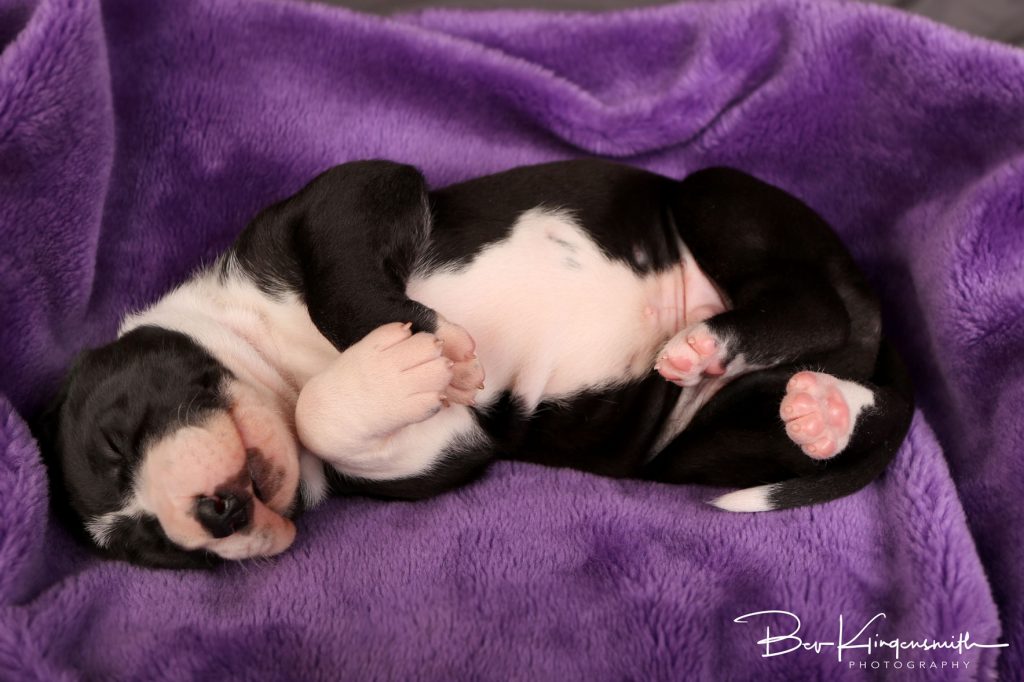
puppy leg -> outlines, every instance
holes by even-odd
[[[641,477],[666,482],[703,484],[740,487],[813,473],[818,463],[809,457],[789,438],[779,417],[779,406],[785,395],[786,383],[795,371],[791,368],[775,368],[747,374],[722,387],[694,417],[687,427],[646,466]]]
[[[306,448],[327,460],[353,452],[365,451],[407,425],[428,419],[443,410],[444,391],[451,381],[453,362],[442,355],[443,342],[431,333],[413,334],[409,324],[391,323],[377,329],[339,355],[326,370],[309,380],[301,391],[296,407],[296,424],[300,440]]]
[[[845,371],[852,376],[867,376],[877,355],[881,324],[877,301],[842,244],[825,221],[801,201],[783,191],[736,170],[711,167],[692,174],[680,182],[671,202],[673,222],[679,235],[703,271],[714,283],[731,308],[713,315],[666,347],[668,362],[659,365],[668,379],[687,386],[724,366],[727,375],[739,373],[730,366],[740,360],[749,370],[798,363],[807,358],[842,351]]]
[[[727,385],[699,412],[689,426],[645,467],[642,477],[663,482],[693,483],[746,488],[719,498],[713,504],[733,512],[786,508],[825,502],[854,492],[876,478],[895,454],[909,426],[912,413],[909,380],[900,360],[884,342],[871,381],[845,382],[825,374],[804,372],[788,367],[752,372]],[[793,420],[816,414],[822,419],[809,443],[800,435],[805,429],[793,433]],[[805,447],[818,444],[827,427],[834,441],[809,453]],[[815,411],[796,416],[813,399]],[[845,404],[845,414],[838,404],[835,390]]]
[[[361,492],[402,497],[427,496],[465,479],[485,461],[484,437],[470,410],[463,406],[447,406],[446,392],[453,384],[455,363],[442,354],[445,343],[436,335],[423,332],[413,334],[408,324],[391,323],[378,328],[345,351],[329,368],[309,381],[302,390],[296,408],[296,424],[301,442],[344,478],[335,477],[334,488],[344,487],[346,492]]]
[[[717,376],[726,373],[725,364],[730,357],[729,349],[726,341],[713,334],[706,323],[701,322],[683,329],[668,342],[661,352],[655,368],[665,379],[684,387],[694,386],[701,382],[705,376]]]
[[[655,368],[665,379],[682,386],[695,386],[706,377],[724,375],[735,376],[751,369],[787,364],[807,355],[835,350],[847,342],[850,322],[842,302],[829,283],[812,272],[799,273],[762,272],[748,283],[743,296],[736,295],[737,306],[690,325],[671,338],[660,354]]]
[[[325,171],[295,195],[263,211],[238,239],[225,266],[237,267],[270,295],[284,290],[300,295],[316,328],[339,350],[344,350],[375,329],[392,321],[412,322],[412,331],[436,334],[445,341],[444,355],[456,365],[446,399],[453,403],[471,404],[484,375],[475,360],[473,340],[465,330],[438,315],[435,311],[409,298],[405,292],[406,280],[428,255],[431,236],[429,201],[424,177],[414,167],[381,160],[349,162]]]

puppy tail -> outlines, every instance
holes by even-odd
[[[744,489],[725,494],[710,501],[712,505],[726,511],[737,512],[754,512],[787,509],[823,503],[854,493],[867,485],[884,469],[885,465],[895,453],[896,448],[883,452],[881,448],[871,462],[859,461],[856,466],[842,469],[838,467],[827,472]]]
[[[875,404],[860,416],[852,440],[846,449],[817,472],[801,477],[735,491],[711,500],[711,504],[726,511],[751,512],[793,508],[827,502],[856,492],[878,477],[896,454],[909,428],[913,413],[912,388],[908,372],[894,349],[883,339],[872,380]]]

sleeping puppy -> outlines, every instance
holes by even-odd
[[[512,458],[613,476],[744,488],[712,502],[727,511],[758,511],[821,503],[857,491],[885,469],[909,427],[912,405],[906,371],[881,336],[879,305],[846,250],[820,217],[794,197],[734,169],[706,169],[679,181],[605,161],[581,160],[522,167],[429,192],[417,169],[385,161],[350,162],[325,172],[294,196],[260,213],[225,255],[146,310],[125,318],[117,341],[79,356],[41,430],[58,504],[63,502],[93,543],[109,555],[151,566],[188,567],[283,552],[295,538],[294,515],[333,492],[417,500],[468,482],[495,458]]]

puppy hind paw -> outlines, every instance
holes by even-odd
[[[447,397],[452,403],[470,406],[474,406],[477,393],[484,388],[485,373],[479,360],[474,356],[470,359],[460,362],[454,363],[452,369],[452,379],[445,391]]]
[[[787,384],[785,396],[780,405],[780,416],[784,422],[787,435],[805,454],[814,459],[828,459],[842,452],[849,443],[857,417],[862,409],[873,404],[874,398],[871,391],[853,382],[841,380],[829,374],[807,371],[802,371],[793,375]]]
[[[473,406],[478,392],[484,388],[485,372],[475,352],[475,341],[463,327],[452,323],[439,316],[437,332],[437,337],[443,341],[442,354],[452,362],[452,377],[444,392],[449,403]]]
[[[705,323],[699,323],[682,330],[669,341],[661,352],[655,368],[665,379],[681,386],[695,386],[706,376],[717,376],[725,373],[726,345]]]

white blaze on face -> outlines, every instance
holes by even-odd
[[[230,411],[214,413],[200,424],[177,429],[150,446],[137,478],[135,504],[138,509],[155,515],[169,539],[187,549],[206,549],[228,560],[276,554],[290,546],[295,536],[294,524],[283,516],[294,499],[299,479],[299,459],[292,427],[251,389],[236,382],[230,388],[232,406]],[[253,496],[253,518],[249,526],[225,538],[213,538],[195,516],[197,499],[214,496],[226,486],[243,489]],[[255,495],[250,474],[254,475],[266,499],[262,501]],[[261,457],[249,459],[246,451],[258,449]]]
[[[149,447],[139,473],[139,486],[137,494],[140,506],[156,516],[170,539],[188,549],[196,549],[204,546],[209,539],[209,533],[200,525],[193,512],[198,497],[217,495],[216,490],[239,477],[246,467],[246,454],[232,420],[228,414],[216,414],[201,425],[179,428]]]

